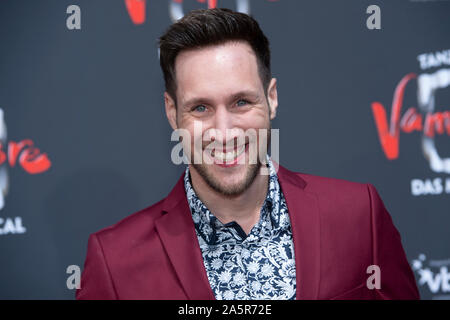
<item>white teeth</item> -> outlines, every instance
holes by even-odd
[[[236,150],[230,151],[225,153],[219,150],[215,150],[214,154],[214,158],[215,158],[220,161],[225,162],[230,162],[234,160],[239,156],[245,151],[245,146],[241,146],[237,152]]]

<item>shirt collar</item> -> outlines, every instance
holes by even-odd
[[[189,166],[187,166],[185,171],[184,180],[184,184],[187,198],[196,230],[208,244],[216,244],[222,242],[219,240],[230,237],[223,237],[222,233],[229,233],[237,240],[242,240],[246,238],[244,233],[236,231],[242,230],[234,221],[226,224],[221,223],[210,211],[197,196],[191,184]],[[269,179],[267,195],[261,210],[260,219],[256,226],[251,230],[252,238],[260,233],[270,232],[284,226],[283,219],[280,212],[280,204],[282,195],[276,172],[272,163],[271,158],[267,154],[267,166],[269,169]]]

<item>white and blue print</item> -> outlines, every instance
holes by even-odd
[[[259,220],[247,236],[239,225],[234,221],[226,224],[221,223],[208,209],[197,196],[190,182],[189,166],[185,170],[184,182],[187,198],[191,211],[209,282],[215,296],[219,300],[241,300],[296,299],[296,274],[293,241],[288,209],[273,166],[270,157],[267,156],[270,175],[267,196],[261,210]]]

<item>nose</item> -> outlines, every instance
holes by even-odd
[[[236,127],[236,119],[235,115],[231,112],[224,106],[219,106],[216,110],[213,121],[213,128],[216,129],[212,131],[211,137],[211,141],[215,141],[216,145],[226,148],[234,148],[235,144],[234,140],[239,137],[239,133]],[[228,142],[228,147],[226,146]]]

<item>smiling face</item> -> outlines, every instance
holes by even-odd
[[[258,173],[261,164],[259,159],[265,159],[265,149],[260,155],[260,144],[265,144],[264,150],[270,140],[270,121],[275,117],[278,104],[275,78],[271,80],[266,95],[258,70],[257,58],[249,44],[242,41],[231,41],[217,45],[213,45],[198,49],[186,50],[180,52],[175,61],[176,87],[176,102],[166,91],[165,96],[166,115],[173,129],[187,129],[191,137],[190,146],[184,146],[185,150],[189,150],[191,175],[198,175],[213,190],[228,196],[241,194],[251,185]],[[243,133],[253,132],[258,133],[260,128],[268,131],[267,140],[259,135],[253,140]],[[197,152],[203,155],[201,162],[197,164],[194,145],[202,147]],[[213,140],[215,149],[210,152]],[[257,155],[251,151],[257,151]]]

